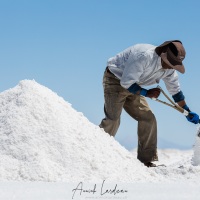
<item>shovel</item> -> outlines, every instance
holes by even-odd
[[[188,116],[192,118],[193,116],[189,114],[189,112],[178,105],[179,104],[174,103],[174,101],[168,97],[166,93],[164,92],[160,86],[157,86],[157,88],[159,88],[162,94],[168,99],[170,103],[168,103],[159,99],[155,98],[153,98],[151,99],[161,103],[173,108],[181,113],[186,116]],[[198,137],[200,137],[200,131],[198,134]],[[197,123],[200,123],[200,119],[199,122]]]

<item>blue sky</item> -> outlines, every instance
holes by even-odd
[[[103,109],[104,104],[102,82],[103,73],[106,66],[107,59],[126,48],[137,43],[147,43],[158,45],[166,40],[177,39],[181,40],[185,47],[187,54],[184,62],[186,69],[185,75],[179,74],[182,91],[184,92],[188,106],[194,111],[200,114],[200,108],[199,103],[200,99],[199,84],[200,67],[199,62],[200,27],[199,26],[200,14],[199,10],[200,4],[198,0],[172,0],[164,1],[154,0],[150,1],[146,0],[56,0],[0,0],[0,59],[1,77],[0,92],[15,86],[20,80],[27,79],[34,79],[39,83],[48,87],[63,97],[66,101],[70,102],[77,111],[82,112],[92,122],[98,125],[104,116]],[[174,110],[151,100],[148,100],[150,106],[154,112],[157,118],[158,124],[159,147],[191,148],[194,143],[197,126],[190,123],[181,114]],[[133,120],[125,113],[123,113],[121,125],[116,137],[117,140],[128,149],[135,147],[137,143],[137,123]],[[166,89],[162,82],[161,85],[165,91]],[[164,100],[163,96],[159,97]]]

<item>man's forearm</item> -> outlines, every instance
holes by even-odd
[[[181,107],[185,106],[186,104],[185,100],[183,100],[176,103]]]

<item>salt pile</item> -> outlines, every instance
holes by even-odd
[[[156,173],[148,170],[130,153],[111,137],[97,126],[88,121],[88,119],[72,108],[70,104],[49,89],[41,85],[34,81],[28,80],[22,80],[16,87],[0,93],[0,156],[0,180],[16,180],[39,181],[90,181],[107,179],[108,180],[134,181],[151,179],[156,177]]]
[[[194,147],[193,163],[195,165],[196,166],[200,165],[200,127],[198,127],[196,139]]]
[[[163,154],[159,152],[161,160],[161,164],[165,163],[168,167],[148,168],[146,167],[136,159],[136,152],[129,152],[118,143],[114,138],[110,136],[97,126],[91,123],[82,113],[78,112],[67,102],[49,89],[32,80],[22,80],[16,87],[0,93],[0,170],[0,181],[4,180],[33,181],[100,181],[104,180],[113,181],[122,181],[129,182],[140,181],[144,182],[149,181],[165,181],[190,180],[194,182],[199,182],[200,174],[200,166],[196,166],[192,165],[192,151],[186,153],[175,151],[170,159],[166,159],[171,151]],[[200,152],[196,150],[196,156],[198,156]],[[169,162],[173,159],[173,163]]]

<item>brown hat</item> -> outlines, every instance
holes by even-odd
[[[182,62],[185,57],[186,53],[184,48],[181,42],[182,41],[177,40],[173,40],[171,41],[167,41],[162,44],[155,49],[156,52],[169,67],[173,68],[178,71],[184,74],[185,70],[184,66]]]

